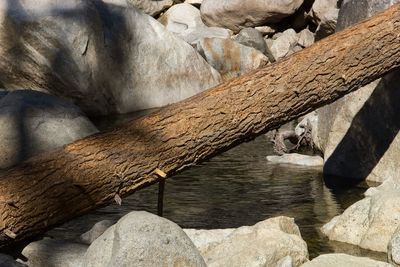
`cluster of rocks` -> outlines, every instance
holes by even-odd
[[[126,215],[113,225],[110,221],[102,221],[98,223],[88,232],[84,234],[76,242],[50,239],[48,238],[30,243],[22,250],[21,257],[16,260],[6,255],[0,255],[0,266],[60,267],[119,266],[191,266],[195,267],[208,266],[252,266],[303,267],[350,266],[392,266],[388,264],[363,257],[356,257],[343,254],[326,254],[309,261],[307,245],[301,237],[299,229],[292,218],[286,217],[276,217],[262,221],[252,226],[245,226],[233,229],[198,230],[192,229],[182,229],[176,224],[168,220],[146,212],[136,211]]]

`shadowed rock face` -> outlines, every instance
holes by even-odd
[[[321,147],[324,152],[325,163],[324,170],[325,174],[350,178],[344,180],[366,180],[380,182],[390,177],[397,177],[400,166],[398,159],[400,155],[400,138],[398,134],[400,127],[400,112],[399,107],[400,95],[399,90],[400,74],[398,70],[378,81],[374,82],[343,98],[333,104],[323,108],[318,111],[319,120],[318,133]],[[344,1],[339,14],[337,30],[340,30],[376,13],[399,1],[376,0]]]
[[[137,110],[161,106],[186,98],[215,85],[220,82],[220,76],[191,46],[169,33],[164,27],[151,17],[139,11],[124,0],[53,0],[5,0],[0,3],[0,74],[0,83],[6,89],[26,88],[36,90],[43,90],[56,95],[70,98],[86,112],[92,115],[116,113],[125,113]]]

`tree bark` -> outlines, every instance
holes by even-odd
[[[163,179],[163,173],[170,175],[224,151],[324,105],[332,102],[366,84],[400,65],[400,5],[395,5],[386,11],[362,23],[331,36],[279,62],[227,82],[184,101],[166,107],[152,114],[140,118],[112,131],[91,136],[52,152],[36,157],[5,172],[0,178],[0,246],[5,246],[17,240],[21,240],[44,231],[50,227],[105,204],[119,196],[124,196]]]

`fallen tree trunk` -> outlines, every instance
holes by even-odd
[[[105,204],[117,196],[124,196],[138,189],[161,180],[164,172],[170,175],[230,148],[333,101],[375,79],[400,65],[400,5],[395,5],[388,10],[362,23],[327,38],[277,63],[225,83],[179,103],[171,105],[110,132],[95,135],[66,146],[62,149],[36,157],[4,173],[0,180],[0,246],[5,246],[16,240],[20,240],[41,232],[50,227]]]

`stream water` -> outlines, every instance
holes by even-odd
[[[185,228],[209,229],[238,227],[245,225],[252,225],[267,218],[283,215],[293,217],[308,245],[311,259],[322,253],[335,252],[345,252],[349,254],[367,256],[377,259],[386,260],[386,256],[381,253],[377,253],[342,243],[329,241],[320,233],[319,228],[333,217],[339,214],[347,207],[361,198],[365,188],[358,186],[347,189],[330,189],[325,186],[321,170],[317,168],[307,168],[288,165],[280,165],[268,163],[265,157],[273,153],[272,146],[264,135],[252,141],[241,145],[200,165],[191,168],[167,180],[165,189],[164,204],[164,216]],[[75,240],[82,233],[90,229],[93,224],[101,220],[110,219],[115,221],[125,214],[133,210],[145,210],[153,213],[157,213],[157,197],[158,187],[156,185],[144,189],[124,199],[121,206],[113,204],[71,221],[51,230],[46,234],[55,238]],[[98,121],[99,128],[106,128],[109,124],[102,121]],[[119,118],[118,122],[122,122],[131,116]]]

